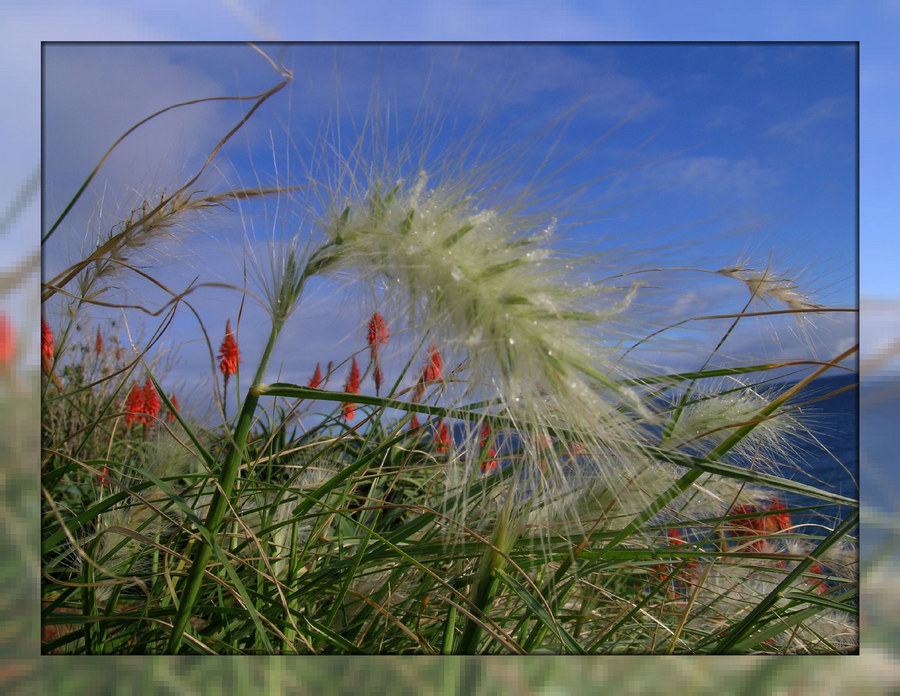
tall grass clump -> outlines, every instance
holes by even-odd
[[[558,188],[554,168],[532,165],[521,149],[544,141],[525,138],[516,149],[480,148],[477,129],[448,148],[438,127],[420,129],[398,144],[373,109],[350,148],[324,127],[305,156],[298,133],[290,133],[298,164],[269,176],[257,166],[256,185],[214,194],[196,189],[199,173],[117,227],[86,256],[44,284],[44,307],[64,307],[45,323],[42,475],[45,651],[91,653],[412,653],[435,654],[685,652],[842,653],[856,650],[855,500],[786,476],[786,465],[802,467],[802,446],[816,443],[815,423],[802,406],[823,373],[844,368],[855,348],[822,360],[724,362],[718,358],[737,326],[783,313],[808,323],[829,311],[779,271],[747,265],[666,269],[599,236],[575,244],[567,234],[592,217],[584,188]],[[132,257],[177,222],[193,233],[204,226],[192,211],[236,213],[246,230],[244,278],[230,283],[195,282],[172,290]],[[715,275],[747,288],[748,301],[714,318],[728,323],[708,345],[692,345],[700,368],[676,373],[637,359],[636,346],[665,345],[672,322],[652,306],[664,292],[651,278],[672,273],[689,279]],[[183,413],[156,353],[182,314],[193,318],[207,350],[211,382],[200,398],[217,403],[221,422],[212,427]],[[324,288],[337,288],[360,321],[339,353],[303,356],[316,371],[272,380],[286,335],[313,337],[304,306]],[[169,298],[154,308],[117,303],[108,280],[113,267],[120,285],[131,275],[154,284]],[[222,328],[205,317],[194,293],[210,291],[240,294]],[[99,299],[122,310],[128,339],[119,339],[117,326],[96,328],[79,317]],[[261,95],[209,156],[202,170],[257,109],[294,80],[287,67],[271,62],[283,80]],[[137,340],[127,319],[137,310],[159,322],[148,339]],[[801,523],[826,505],[842,514]],[[256,224],[266,224],[264,252],[256,242]],[[66,225],[65,211],[44,238]],[[794,368],[789,384],[774,379]]]

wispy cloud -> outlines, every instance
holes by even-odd
[[[775,171],[762,165],[755,157],[736,159],[719,156],[700,156],[696,157],[681,157],[664,162],[653,168],[652,175],[660,185],[683,190],[692,194],[709,196],[736,195],[743,197],[750,197],[769,187],[777,185],[779,180]]]
[[[786,138],[792,140],[798,140],[806,136],[810,130],[821,124],[840,119],[846,118],[851,112],[853,105],[846,97],[827,97],[817,101],[795,117],[781,121],[772,125],[767,131],[767,135]]]

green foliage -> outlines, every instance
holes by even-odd
[[[169,325],[185,293],[173,293],[171,312],[136,360],[123,361],[112,325],[104,349],[82,336],[77,314],[90,297],[77,296],[44,369],[42,416],[42,651],[84,654],[419,654],[846,653],[858,647],[854,500],[786,478],[777,464],[791,460],[793,439],[809,432],[800,412],[786,404],[855,350],[817,364],[792,387],[767,385],[778,364],[714,365],[711,360],[754,300],[784,304],[796,315],[825,309],[807,300],[789,280],[740,268],[723,275],[752,287],[750,300],[698,370],[688,373],[637,371],[615,355],[605,337],[646,342],[623,317],[640,290],[581,281],[597,255],[575,258],[552,247],[553,220],[523,214],[521,207],[480,208],[476,180],[402,182],[383,174],[363,181],[352,178],[366,162],[339,162],[352,185],[329,191],[318,230],[296,238],[259,269],[271,325],[265,348],[237,415],[212,431],[177,412],[169,395],[158,393],[164,369],[142,360]],[[352,273],[368,289],[386,277],[399,285],[385,298],[419,347],[432,344],[420,373],[414,352],[384,396],[329,391],[291,383],[261,383],[274,347],[310,277]],[[153,245],[154,237],[120,234],[111,248],[103,245],[45,287],[45,301],[90,267],[127,257],[128,244]],[[209,207],[247,193],[194,199],[189,185],[121,229],[170,227],[192,199]],[[817,499],[843,505],[843,518],[796,526],[791,517],[808,513]],[[296,413],[312,403],[322,418],[307,425]],[[292,78],[283,70],[284,82],[264,94],[243,120]],[[369,342],[370,370],[380,370],[376,346]],[[81,288],[102,293],[102,273]],[[780,505],[778,492],[796,495],[788,505]],[[353,361],[367,350],[360,335]]]

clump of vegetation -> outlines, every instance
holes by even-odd
[[[148,202],[85,257],[44,285],[44,302],[63,291],[72,297],[66,322],[43,325],[43,494],[44,623],[66,625],[43,645],[46,652],[113,653],[373,653],[422,654],[720,652],[853,652],[857,645],[856,501],[781,475],[808,426],[793,400],[820,376],[852,355],[854,348],[824,364],[810,359],[798,382],[766,385],[781,365],[761,360],[723,369],[710,362],[731,331],[709,348],[710,361],[694,373],[656,371],[627,362],[621,345],[653,340],[640,315],[641,282],[623,286],[595,278],[604,248],[575,255],[558,242],[558,214],[530,184],[507,196],[483,184],[495,170],[409,170],[407,157],[371,164],[361,148],[320,165],[328,172],[298,186],[244,189],[209,196],[193,189],[197,176],[155,204]],[[240,317],[228,320],[221,335],[197,317],[209,337],[211,401],[222,379],[222,424],[208,428],[182,414],[175,394],[160,389],[165,377],[148,356],[192,291],[172,292],[158,331],[143,345],[119,345],[118,325],[88,326],[78,314],[102,295],[108,277],[138,271],[130,262],[132,251],[162,242],[165,232],[198,211],[266,197],[305,207],[308,220],[254,267],[269,328],[263,353],[252,365],[240,348]],[[313,280],[344,279],[366,316],[347,355],[324,355],[306,384],[262,381],[274,349]],[[732,309],[733,324],[753,320],[756,301],[803,318],[826,310],[781,274],[742,266],[708,270],[749,288],[749,305]],[[855,513],[813,527],[793,521],[817,504],[843,505]],[[241,123],[293,79],[281,65],[281,82],[258,98]],[[240,404],[236,414],[227,410],[229,381]],[[244,393],[236,382],[253,371]],[[363,393],[369,377],[376,393]]]

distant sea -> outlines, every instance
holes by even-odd
[[[802,407],[800,420],[815,437],[815,441],[801,436],[796,444],[798,455],[795,463],[779,472],[784,477],[859,501],[860,463],[860,433],[858,375],[854,373],[819,378],[802,391],[791,403],[802,404],[823,397],[828,397]],[[814,514],[845,519],[852,510],[845,506],[830,506]],[[799,496],[783,495],[784,501],[801,505],[819,504],[823,501],[802,500]],[[795,515],[795,524],[805,521]]]
[[[800,422],[815,436],[815,442],[807,437],[798,437],[794,444],[796,456],[776,463],[779,467],[776,473],[782,477],[857,500],[860,496],[860,442],[859,393],[857,373],[818,378],[799,393],[791,403],[801,406]],[[846,518],[852,511],[849,507],[830,505],[823,501],[780,492],[781,500],[789,507],[827,506],[805,514],[793,515],[794,524],[822,524],[824,514],[830,527],[836,518]],[[879,413],[884,432],[900,432],[900,418],[895,410],[892,425]],[[457,422],[454,427],[454,441],[461,441],[472,426]],[[501,456],[507,447],[515,447],[514,439],[498,449]],[[863,501],[872,504],[867,494]],[[788,388],[792,383],[786,382],[781,387]],[[834,395],[845,387],[852,387]]]

